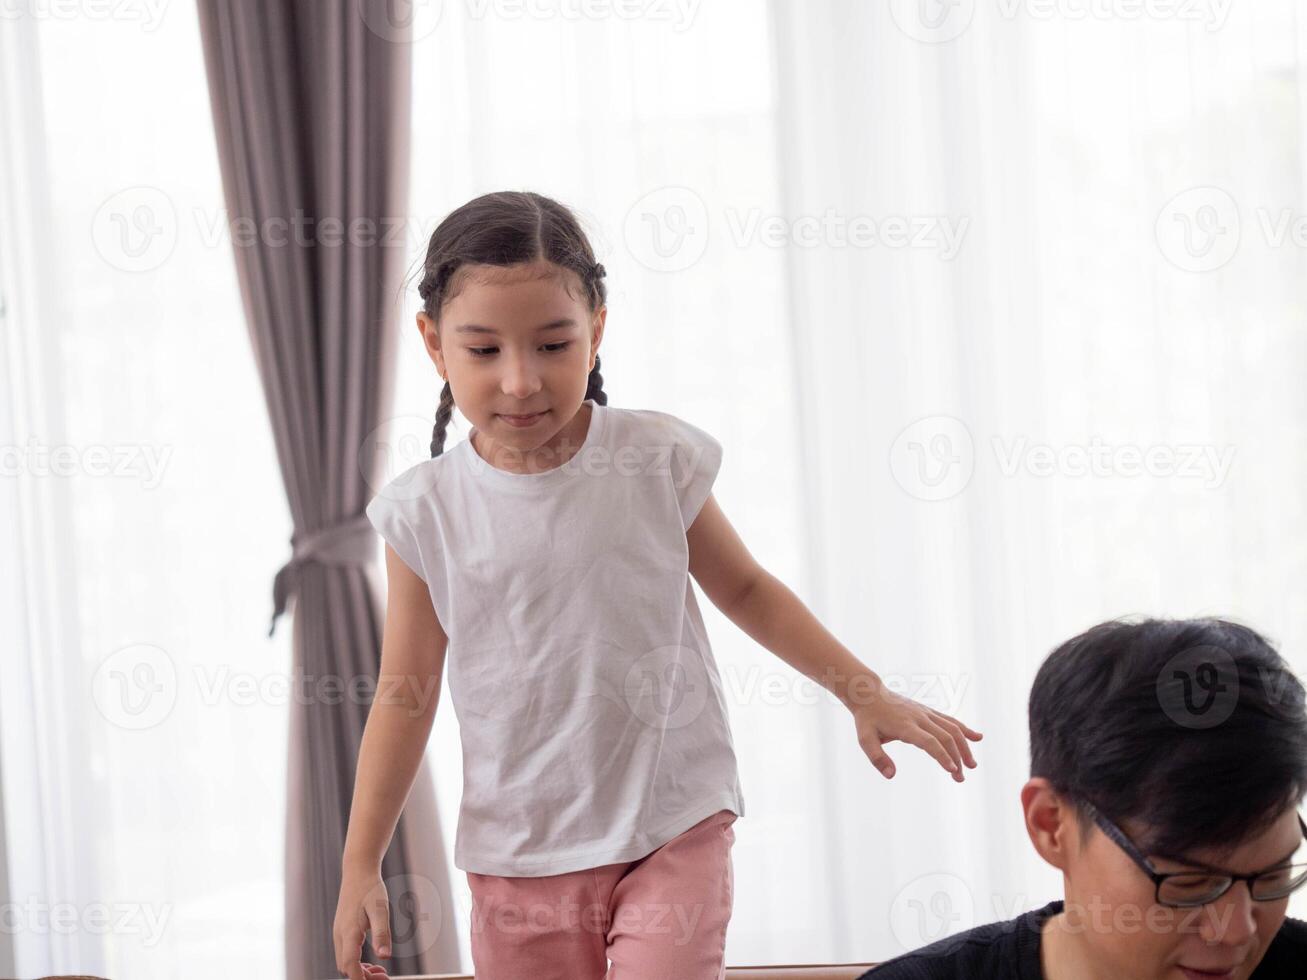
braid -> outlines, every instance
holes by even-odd
[[[588,376],[588,385],[584,400],[594,399],[598,405],[607,405],[607,397],[603,389],[603,378],[600,372],[600,358],[596,354],[595,365]]]
[[[441,393],[440,403],[436,414],[436,418],[431,445],[431,457],[435,458],[443,453],[446,430],[451,419],[454,402],[450,385],[447,380]]]

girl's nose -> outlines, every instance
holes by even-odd
[[[531,396],[540,389],[540,382],[538,374],[529,362],[519,360],[508,365],[501,383],[501,389],[505,395],[523,401]]]

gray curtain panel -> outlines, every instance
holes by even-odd
[[[360,458],[360,447],[390,409],[398,328],[393,316],[404,269],[403,234],[386,237],[387,222],[403,221],[408,197],[411,44],[406,24],[390,22],[392,4],[367,0],[199,0],[200,25],[233,248],[250,338],[262,384],[294,527],[290,559],[275,578],[273,622],[293,597],[292,691],[332,693],[320,681],[340,677],[347,692],[356,678],[376,678],[379,662],[383,599],[376,539],[362,511],[378,481],[380,460]],[[288,980],[337,977],[332,931],[357,754],[369,706],[356,696],[290,698],[286,857],[286,973]],[[391,975],[461,970],[447,863],[430,774],[422,765],[381,870],[390,894],[394,955],[381,961]]]

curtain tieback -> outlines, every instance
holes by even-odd
[[[297,533],[291,535],[292,558],[276,572],[273,585],[274,610],[268,636],[272,636],[278,619],[284,611],[289,599],[298,592],[302,569],[309,561],[332,566],[365,565],[375,560],[376,537],[372,525],[364,513],[349,520],[302,536]]]

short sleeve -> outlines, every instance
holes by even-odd
[[[365,508],[366,516],[384,540],[419,577],[426,581],[416,537],[409,521],[403,513],[397,500],[386,495],[384,489]]]
[[[688,530],[706,502],[721,466],[723,450],[719,441],[703,430],[669,414],[668,419],[672,428],[673,440],[670,462],[684,529]]]

